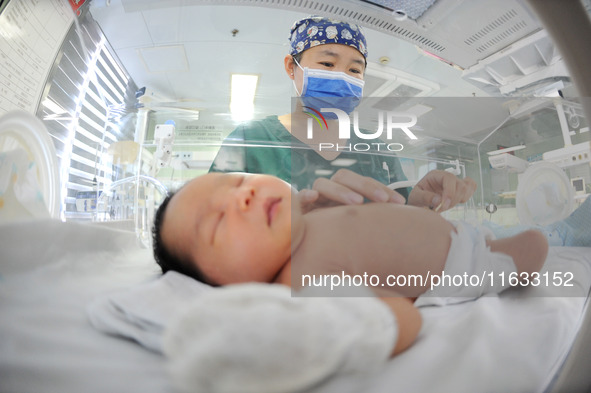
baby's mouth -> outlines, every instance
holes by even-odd
[[[280,198],[268,198],[265,203],[264,208],[265,206],[265,211],[267,215],[267,220],[268,226],[270,226],[277,212],[277,210],[282,199]]]

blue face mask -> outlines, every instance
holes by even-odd
[[[364,81],[341,72],[313,69],[307,67],[302,68],[296,60],[296,64],[303,70],[303,87],[300,96],[304,105],[319,110],[322,108],[337,108],[349,114],[359,105],[362,96]],[[322,112],[326,118],[337,119],[336,114],[329,112]]]

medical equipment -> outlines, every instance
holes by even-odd
[[[574,194],[569,180],[563,170],[551,163],[543,161],[534,164],[527,169],[520,177],[516,197],[516,206],[519,219],[521,224],[526,225],[537,225],[544,226],[561,220],[565,218],[572,212],[574,204]]]
[[[585,193],[585,179],[583,178],[571,178],[570,180],[576,195],[581,195]]]
[[[45,126],[39,119],[24,111],[15,110],[5,114],[0,119],[0,151],[7,151],[20,148],[25,149],[30,161],[37,163],[37,174],[36,178],[48,210],[51,217],[59,218],[60,212],[60,205],[59,172],[54,146]]]
[[[481,161],[480,172],[482,207],[492,202],[500,208],[494,218],[496,223],[506,226],[519,224],[534,225],[544,225],[567,217],[572,211],[578,198],[585,198],[572,193],[571,178],[581,178],[587,181],[591,179],[591,166],[589,166],[589,143],[584,123],[578,122],[578,131],[571,130],[565,118],[565,112],[581,110],[580,102],[587,99],[569,100],[562,98],[549,97],[545,98],[522,99],[505,103],[511,114],[506,118],[478,143],[478,155],[482,151],[486,151],[489,168]]]
[[[574,145],[568,145],[560,149],[549,151],[543,153],[543,159],[564,168],[580,164],[591,163],[591,142],[584,142]]]
[[[485,207],[486,212],[489,213],[489,220],[492,220],[492,214],[494,214],[497,210],[498,209],[496,204],[492,203],[488,203]]]
[[[492,155],[490,151],[488,159],[493,169],[506,169],[510,171],[514,171],[520,173],[525,171],[528,165],[529,165],[527,161],[514,156],[514,155],[508,153],[504,153]]]

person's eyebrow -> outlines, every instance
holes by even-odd
[[[198,238],[202,237],[204,236],[203,229],[204,231],[203,223],[204,219],[207,215],[207,212],[203,205],[202,205],[198,207],[201,208],[195,216],[193,220],[193,225],[192,225],[197,234]]]
[[[206,227],[208,228],[209,234],[208,236],[209,240],[209,245],[213,245],[217,228],[219,224],[220,218],[220,213],[214,213],[209,211],[210,207],[209,205],[206,212],[202,216],[200,220],[202,223],[204,219],[207,223]],[[232,177],[230,173],[223,173],[215,177],[214,184],[214,188],[222,186]],[[208,204],[211,202],[208,198]]]
[[[219,213],[212,216],[214,217],[209,220],[213,223],[209,225],[210,229],[210,234],[209,245],[213,245],[214,244],[215,236],[217,232],[217,229],[219,225],[224,213]]]
[[[245,175],[244,173],[238,172],[229,172],[223,174],[217,179],[218,183],[217,186],[228,184],[233,185],[240,185],[244,179]]]
[[[362,60],[357,58],[353,60],[352,61],[352,62],[363,66],[365,67],[365,62]]]
[[[321,52],[322,54],[333,57],[340,57],[340,55],[338,53],[334,52],[330,49],[323,49]],[[354,63],[365,66],[365,61],[358,58],[355,58],[351,61]]]
[[[206,233],[211,231],[211,225],[208,221],[208,216],[210,216],[210,200],[208,197],[205,202],[198,205],[197,208],[197,212],[194,216],[192,226],[198,238],[202,238],[207,239],[211,237]],[[223,178],[224,174],[217,175],[217,172],[214,180],[216,188],[219,184],[220,178]],[[203,189],[198,192],[205,192]]]

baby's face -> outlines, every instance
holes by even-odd
[[[172,251],[189,257],[211,281],[221,285],[244,282],[271,282],[290,259],[291,249],[292,225],[297,232],[300,226],[301,216],[299,208],[295,208],[292,216],[292,190],[289,184],[273,176],[236,173],[209,173],[193,180],[184,186],[171,200],[166,211],[162,228],[162,237],[165,244]]]

